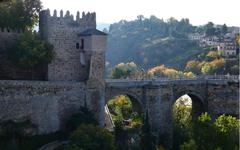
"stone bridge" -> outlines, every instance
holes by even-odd
[[[105,105],[112,97],[122,94],[126,95],[130,97],[134,105],[140,107],[141,111],[144,112],[148,109],[149,119],[150,123],[154,132],[159,134],[163,136],[168,135],[172,135],[168,133],[173,131],[169,129],[173,128],[172,127],[172,107],[176,100],[180,97],[186,94],[189,95],[192,100],[192,108],[193,118],[194,118],[203,112],[208,112],[214,119],[221,114],[229,114],[238,117],[239,103],[239,76],[205,76],[205,77],[174,79],[160,78],[162,79],[153,79],[131,80],[106,80],[105,97]]]

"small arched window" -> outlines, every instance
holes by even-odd
[[[76,49],[79,49],[80,47],[79,43],[76,43]]]

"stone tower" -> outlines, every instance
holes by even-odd
[[[78,12],[75,20],[68,10],[64,16],[62,9],[60,12],[60,16],[57,15],[57,11],[55,9],[53,15],[50,15],[50,10],[45,10],[40,12],[40,20],[39,27],[41,37],[46,40],[50,42],[54,46],[55,58],[52,62],[48,67],[48,80],[53,81],[86,81],[91,78],[103,79],[103,77],[105,62],[106,38],[107,38],[106,34],[96,29],[96,13],[89,13],[85,14],[83,11],[81,18],[79,12]]]

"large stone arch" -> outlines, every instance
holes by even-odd
[[[186,91],[182,91],[176,92],[176,95],[175,93],[174,98],[172,102],[172,107],[173,105],[176,101],[179,98],[184,95],[188,95],[191,98],[192,102],[192,117],[194,120],[202,113],[207,111],[207,105],[205,99],[204,101],[204,96],[202,96],[199,92],[195,91],[188,90]]]
[[[129,97],[131,101],[133,106],[133,110],[139,112],[143,112],[144,108],[143,104],[142,103],[141,98],[137,95],[136,94],[125,91],[121,91],[117,92],[111,92],[113,93],[109,92],[111,93],[106,92],[105,101],[105,105],[107,105],[108,101],[113,98],[120,95],[125,95]]]

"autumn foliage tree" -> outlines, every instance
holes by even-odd
[[[204,56],[205,58],[205,59],[201,61],[197,60],[191,60],[187,62],[185,69],[187,71],[192,71],[194,73],[198,75],[202,74],[206,75],[207,74],[223,74],[225,70],[226,63],[225,59],[220,56],[216,51],[210,51]]]
[[[166,77],[174,78],[187,77],[194,77],[195,75],[190,71],[185,72],[174,70],[176,69],[166,67],[165,65],[159,65],[161,66],[157,66],[152,68],[148,70],[148,75],[151,76]]]

